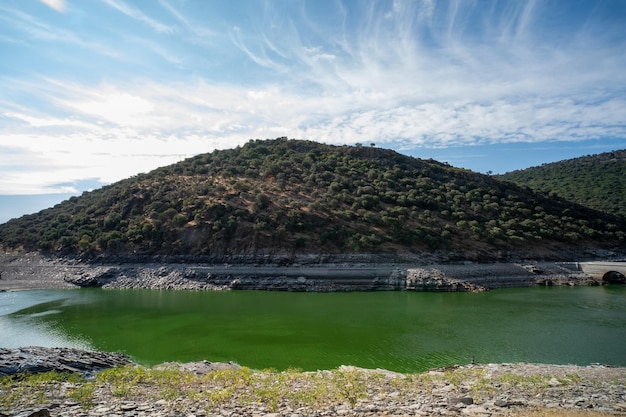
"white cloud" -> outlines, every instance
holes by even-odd
[[[68,128],[91,129],[97,128],[97,125],[96,125],[79,120],[68,118],[62,118],[46,116],[39,116],[13,112],[7,112],[2,115],[7,118],[18,120],[32,127],[63,127]]]
[[[225,21],[223,27],[236,27],[221,36],[230,39],[229,54],[239,54],[250,78],[241,83],[238,67],[217,83],[211,72],[175,73],[174,78],[135,75],[125,80],[112,76],[103,81],[68,81],[58,75],[20,80],[0,78],[0,147],[12,151],[0,153],[0,193],[47,191],[54,185],[92,177],[108,183],[199,153],[239,145],[250,139],[284,136],[310,139],[328,143],[373,143],[417,147],[440,147],[521,141],[530,142],[626,137],[626,123],[623,116],[626,105],[626,59],[623,42],[608,42],[583,28],[572,37],[547,38],[535,28],[544,3],[537,1],[507,4],[508,9],[498,17],[485,7],[482,26],[467,18],[476,2],[393,1],[381,11],[379,2],[355,10],[338,3],[339,17],[331,26],[304,13],[299,19],[273,15],[269,2],[266,14],[249,26]],[[102,0],[105,4],[160,33],[169,33],[168,42],[156,43],[134,32],[126,38],[159,56],[168,68],[205,62],[188,54],[187,47],[196,48],[202,35],[210,32],[196,18],[162,0],[158,4],[182,26],[181,31],[150,17],[144,10],[121,0]],[[0,18],[31,38],[88,48],[93,42],[30,17],[21,12],[0,6],[8,15]],[[26,97],[31,100],[12,102],[10,97]]]
[[[76,110],[90,114],[98,118],[123,126],[146,125],[145,117],[149,116],[155,106],[149,101],[139,96],[130,94],[125,92],[112,92],[107,94],[102,94],[95,100],[91,100],[82,102],[72,103]]]
[[[49,93],[73,113],[73,118],[29,115],[24,110],[5,112],[4,116],[20,121],[27,126],[0,135],[0,146],[17,148],[26,162],[28,154],[50,173],[40,185],[34,181],[42,174],[25,171],[8,173],[0,183],[0,194],[15,192],[16,188],[31,190],[83,178],[97,178],[104,182],[114,181],[200,153],[241,144],[250,139],[284,136],[304,138],[331,143],[370,143],[436,147],[490,142],[576,140],[626,134],[622,115],[626,99],[619,97],[598,100],[591,106],[570,98],[505,98],[489,101],[470,100],[406,103],[387,97],[387,103],[378,97],[379,92],[359,92],[329,96],[298,95],[284,90],[277,86],[251,90],[239,87],[210,85],[202,82],[194,84],[161,84],[150,82],[116,87],[109,85],[93,90],[87,87],[56,81],[57,89]],[[15,166],[15,152],[0,156],[0,167]],[[58,97],[64,90],[68,97]],[[56,127],[52,132],[45,127]]]
[[[42,3],[51,8],[59,12],[64,13],[66,8],[65,0],[40,0]]]
[[[22,134],[0,135],[0,149],[11,150],[0,154],[0,194],[46,194],[67,192],[67,186],[57,186],[89,178],[95,178],[104,183],[111,183],[160,166],[167,165],[196,154],[213,150],[217,146],[225,147],[229,144],[222,140],[213,142],[201,136],[188,136],[181,138],[166,137],[146,134],[140,135],[136,132],[128,129],[120,129],[91,135],[79,134],[64,136],[44,136]]]

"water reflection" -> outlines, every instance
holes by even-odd
[[[7,348],[15,348],[29,346],[58,347],[67,347],[85,349],[91,349],[91,345],[86,341],[71,335],[62,330],[54,328],[31,317],[13,318],[5,316],[0,316],[0,347]]]
[[[89,342],[71,334],[61,327],[54,325],[48,321],[40,320],[45,316],[62,314],[62,308],[69,301],[68,296],[74,295],[70,292],[64,291],[20,291],[18,292],[6,292],[0,293],[0,347],[5,348],[15,348],[27,346],[60,347],[68,347],[86,349],[92,348]]]

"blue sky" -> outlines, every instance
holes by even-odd
[[[75,194],[200,153],[237,146],[251,139],[285,136],[335,144],[371,143],[417,157],[432,158],[476,171],[500,173],[572,157],[626,148],[626,1],[620,0],[475,0],[391,0],[387,1],[295,0],[272,1],[246,0],[0,0],[0,221],[46,207]]]

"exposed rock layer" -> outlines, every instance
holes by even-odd
[[[477,264],[473,263],[455,264],[424,264],[377,262],[375,258],[367,262],[302,262],[283,265],[278,263],[248,264],[136,263],[108,264],[81,263],[76,261],[44,258],[36,255],[24,256],[2,255],[0,259],[0,290],[47,288],[69,288],[84,287],[211,290],[245,289],[250,290],[301,291],[384,291],[395,290],[418,291],[482,291],[487,289],[544,285],[595,285],[599,283],[583,273],[576,263],[532,262]]]
[[[130,359],[126,355],[118,353],[107,353],[68,348],[23,347],[14,349],[6,349],[0,348],[0,377],[22,373],[28,373],[33,374],[50,371],[69,372],[76,372],[86,374],[121,365],[131,364]]]

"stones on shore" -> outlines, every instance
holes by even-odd
[[[132,363],[126,355],[118,353],[107,353],[68,348],[23,347],[14,349],[6,349],[0,348],[0,377],[22,373],[28,373],[33,374],[50,371],[69,372],[87,374],[120,365],[124,365]]]
[[[481,292],[486,290],[485,287],[469,282],[448,277],[440,270],[432,268],[415,268],[407,270],[406,284],[405,285],[407,290],[430,292]]]
[[[346,366],[334,370],[298,373],[290,371],[283,372],[253,371],[236,365],[203,361],[192,363],[166,363],[153,368],[157,373],[150,375],[150,371],[130,369],[127,377],[123,372],[114,379],[100,380],[96,379],[75,383],[62,382],[43,387],[46,399],[21,400],[15,408],[3,409],[0,401],[0,417],[97,416],[137,417],[206,416],[310,417],[347,416],[369,417],[393,415],[432,416],[505,416],[533,408],[592,409],[618,415],[626,411],[626,369],[597,366],[582,367],[576,366],[528,364],[497,364],[460,366],[411,375],[381,370],[369,370]],[[29,354],[41,356],[42,361],[59,354],[68,355],[67,362],[74,356],[94,356],[93,352],[79,353],[74,350],[34,348]],[[87,385],[93,394],[86,404],[70,394]],[[0,386],[0,397],[13,395],[12,390],[20,390],[18,382]],[[143,376],[135,383],[128,385],[138,374]]]

